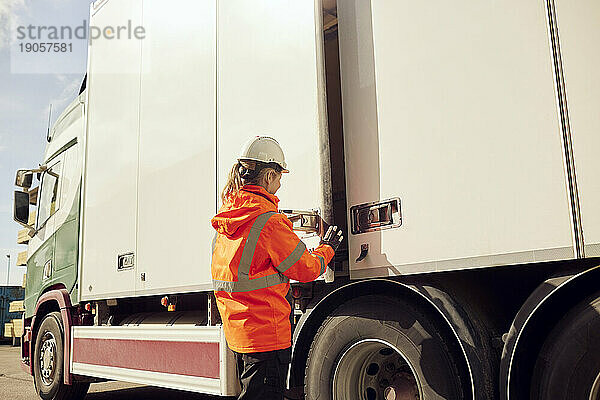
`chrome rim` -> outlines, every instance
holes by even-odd
[[[41,380],[44,385],[49,386],[53,383],[56,369],[57,351],[56,339],[51,332],[48,331],[43,334],[40,350],[39,357],[40,374]]]
[[[333,400],[348,400],[352,399],[369,400],[413,400],[422,398],[422,391],[415,371],[406,358],[396,347],[385,341],[377,339],[365,339],[354,344],[344,351],[336,365],[332,385]]]
[[[599,373],[594,382],[592,386],[592,388],[590,392],[589,400],[600,400],[600,373]]]

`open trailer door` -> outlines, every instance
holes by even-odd
[[[236,159],[243,143],[252,136],[262,135],[275,137],[283,147],[290,173],[284,175],[279,195],[281,209],[309,210],[323,207],[322,193],[328,179],[320,166],[321,161],[329,157],[326,142],[319,139],[327,135],[326,121],[325,88],[323,74],[321,1],[259,1],[232,0],[218,2],[217,55],[217,172],[218,196],[225,183],[228,173]]]

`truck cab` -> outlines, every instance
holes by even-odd
[[[17,192],[15,196],[18,221],[29,231],[26,289],[26,318],[32,317],[38,299],[48,288],[60,286],[67,290],[73,300],[77,299],[77,273],[79,250],[79,230],[80,216],[81,178],[83,158],[82,151],[82,143],[85,131],[85,92],[83,92],[65,109],[49,132],[47,145],[43,161],[37,169],[17,171],[17,186],[21,182],[25,191]],[[37,184],[35,188],[30,187]]]

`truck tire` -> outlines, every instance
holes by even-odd
[[[531,399],[551,399],[555,400],[570,399],[581,399],[600,400],[600,294],[597,293],[570,310],[559,322],[549,335],[542,346],[534,367],[531,388]]]
[[[39,396],[45,400],[79,400],[84,398],[89,388],[89,383],[74,382],[70,385],[64,385],[64,329],[60,312],[51,312],[44,317],[39,327],[34,348],[34,356],[32,360],[34,373],[34,383]]]
[[[432,320],[424,315],[413,304],[393,297],[369,295],[351,300],[337,308],[321,325],[310,348],[305,374],[305,392],[307,400],[394,399],[463,399],[465,393],[456,360],[449,347]]]

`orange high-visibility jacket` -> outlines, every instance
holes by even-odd
[[[229,197],[211,222],[217,233],[213,243],[212,270],[213,285],[218,308],[221,315],[226,338],[229,348],[239,353],[265,352],[291,347],[291,327],[289,319],[291,308],[285,297],[289,289],[289,278],[303,282],[313,281],[321,275],[333,257],[334,251],[329,245],[320,245],[311,253],[293,231],[291,222],[286,216],[277,212],[278,198],[259,186],[245,185],[238,193]]]

